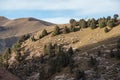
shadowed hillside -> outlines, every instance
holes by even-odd
[[[9,72],[3,68],[0,68],[0,80],[21,80],[19,78]]]

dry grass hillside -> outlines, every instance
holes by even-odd
[[[5,17],[1,16],[0,17],[0,25],[2,25],[7,22],[10,20]]]
[[[47,22],[33,18],[20,18],[12,20],[7,20],[7,18],[1,17],[0,20],[0,26],[4,27],[5,29],[0,31],[0,38],[5,38],[13,36],[18,36],[26,34],[36,32],[34,31],[39,31],[45,27],[47,26],[54,25],[51,23]],[[3,23],[4,21],[4,25]]]
[[[59,44],[63,44],[65,46],[63,47],[68,47],[72,46],[74,49],[82,47],[88,45],[93,44],[97,44],[97,43],[113,37],[118,36],[120,35],[120,25],[119,25],[115,27],[109,32],[107,33],[104,32],[104,28],[100,29],[101,28],[97,28],[93,30],[89,28],[83,29],[79,31],[75,32],[73,32],[66,34],[61,34],[53,37],[52,38],[50,33],[47,37],[46,35],[45,37],[34,42],[30,39],[29,39],[22,44],[22,48],[24,48],[23,52],[22,52],[23,54],[29,52],[30,52],[31,57],[32,56],[35,55],[39,55],[43,53],[43,46],[48,43],[50,42]],[[41,33],[41,30],[40,32],[36,32],[33,36],[37,39],[38,39]],[[48,33],[49,32],[53,31],[54,27],[54,26],[50,28],[47,28]],[[65,26],[65,25],[69,26],[68,24],[64,24],[64,25],[60,25],[61,28]]]
[[[30,35],[30,37],[23,36],[16,44],[14,44],[12,48],[8,49],[7,50],[2,57],[1,62],[2,60],[2,64],[5,64],[7,69],[22,80],[81,80],[111,80],[120,80],[120,76],[119,78],[120,72],[120,61],[119,63],[120,57],[120,28],[119,20],[115,22],[111,20],[107,22],[107,26],[105,25],[106,26],[100,28],[99,24],[95,24],[94,28],[90,26],[86,28],[81,26],[81,24],[79,24],[79,26],[75,24],[74,29],[73,26],[74,24],[63,24],[56,26],[46,27],[43,31],[43,29]],[[94,19],[90,22],[93,24]],[[65,31],[65,26],[69,27],[67,28]],[[96,28],[96,26],[99,26],[99,27]],[[112,24],[112,26],[110,25],[108,24]],[[69,29],[68,33],[67,30],[68,29]],[[19,19],[18,20],[20,23]]]

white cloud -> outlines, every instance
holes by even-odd
[[[71,18],[59,17],[55,17],[57,18],[44,18],[43,20],[50,22],[59,24],[64,23],[69,23],[69,21]]]
[[[95,8],[97,9],[97,7],[101,7],[101,9],[106,8],[110,8],[115,7],[113,6],[119,7],[118,4],[119,6],[118,0],[114,1],[116,0],[1,0],[0,3],[0,9],[3,10],[85,10]]]
[[[86,17],[88,15],[102,14],[111,13],[118,13],[119,9],[119,7],[120,1],[118,0],[0,0],[0,10],[4,10],[8,11],[15,10],[49,10],[53,11],[64,10],[72,10],[76,12],[72,13],[72,12],[69,14],[67,15],[76,16],[84,16]],[[70,18],[69,17],[65,18],[60,15],[61,16],[58,16],[54,18],[48,18],[50,17],[43,19],[49,21],[56,23],[64,23],[68,22]],[[55,14],[54,12],[53,14]]]

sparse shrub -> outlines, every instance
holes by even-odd
[[[74,53],[73,49],[74,48],[70,47],[67,52],[71,57]]]
[[[23,59],[20,52],[18,52],[17,50],[15,59],[20,62],[20,61],[24,60]]]
[[[75,62],[72,57],[69,57],[69,62],[68,66],[70,69],[70,73],[73,73],[73,70],[75,66],[74,64]]]
[[[39,39],[43,38],[42,34],[41,36],[40,34]]]
[[[49,44],[44,45],[44,54],[51,54],[52,52],[52,43],[47,43]]]
[[[85,75],[84,71],[82,71],[78,69],[77,69],[74,74],[75,74],[75,79],[78,80],[85,80]]]
[[[115,56],[112,50],[111,49],[110,56],[112,58],[116,57]]]
[[[44,63],[44,56],[42,54],[40,57],[40,63]]]
[[[28,34],[21,36],[19,40],[19,42],[23,42],[29,38],[30,38],[30,35]]]
[[[69,31],[71,32],[75,32],[75,26],[70,26]]]
[[[3,65],[3,57],[4,56],[0,55],[0,67],[4,66]]]
[[[106,27],[104,30],[105,33],[109,32],[110,30]]]
[[[7,69],[9,64],[8,63],[9,58],[10,60],[11,50],[9,47],[7,50],[6,48],[6,50],[2,56],[3,63],[5,68]]]
[[[63,29],[63,32],[64,34],[69,33],[69,29],[66,25]]]
[[[52,36],[56,36],[56,35],[60,34],[60,28],[57,26],[55,26],[54,31],[53,30]]]
[[[112,58],[120,59],[120,49],[116,49],[118,50],[115,52],[111,51],[110,56]]]
[[[45,28],[42,32],[42,33],[39,38],[43,38],[44,36],[48,35],[48,33],[46,29]]]
[[[34,43],[36,40],[34,37],[35,36],[32,36],[31,39]]]
[[[3,57],[5,60],[9,60],[11,52],[11,49],[9,48],[7,49],[6,50],[4,54],[3,53]]]
[[[99,58],[102,54],[101,51],[97,51],[97,55]]]
[[[45,71],[43,66],[39,71],[40,75],[39,76],[39,80],[45,80]]]
[[[21,43],[22,42],[17,42],[12,46],[12,50],[16,52],[16,51],[20,51]]]
[[[107,23],[107,26],[111,28],[115,27],[114,26],[114,21],[113,20],[109,20]]]
[[[96,58],[91,57],[89,63],[90,66],[92,67],[96,67],[98,64],[98,60],[97,62]]]
[[[116,59],[120,59],[120,50],[119,48],[115,55]]]
[[[56,73],[54,72],[59,72],[60,70],[61,65],[59,66],[58,67],[57,59],[55,58],[51,58],[48,63],[49,63],[50,68],[49,66],[49,72],[52,74]]]
[[[55,44],[54,47],[54,53],[56,54],[60,54],[62,51],[62,47],[59,45]]]

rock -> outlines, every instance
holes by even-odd
[[[39,75],[41,74],[37,73],[35,73],[31,76],[27,78],[29,79],[25,79],[28,80],[39,80]]]
[[[104,50],[104,52],[109,53],[112,51],[110,50]]]
[[[66,80],[66,75],[64,73],[63,75],[55,76],[56,77],[52,80]]]
[[[82,54],[82,55],[87,56],[89,55],[87,54],[89,53],[85,52],[83,53]]]
[[[68,78],[68,74],[61,74],[63,75],[56,76],[52,79],[50,80],[75,80],[75,78],[71,77]]]
[[[116,52],[119,50],[116,48],[111,51]]]

